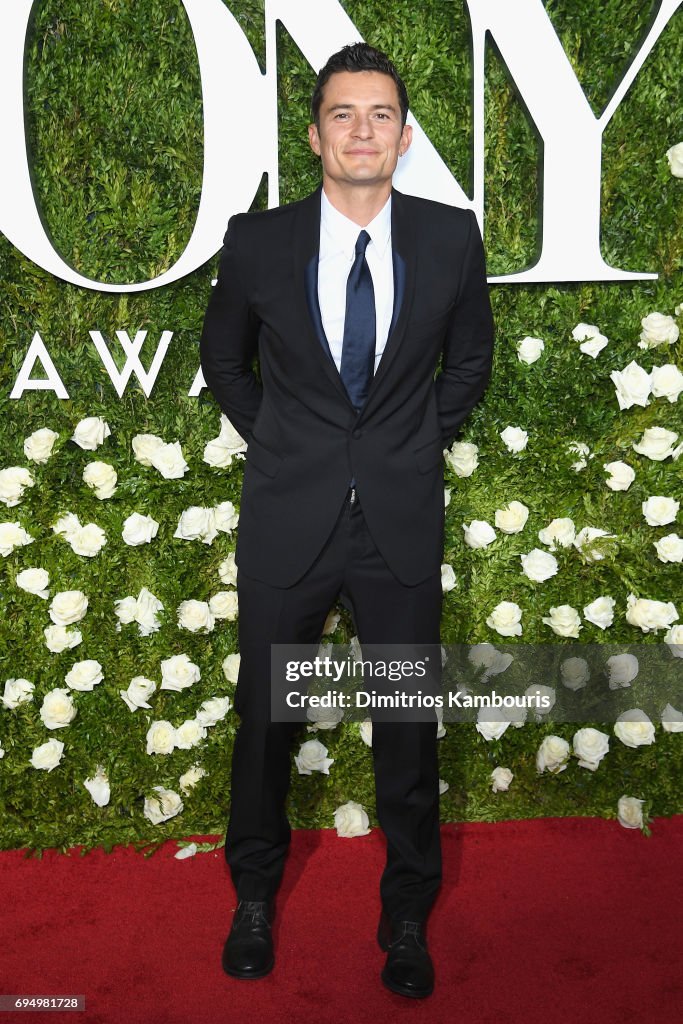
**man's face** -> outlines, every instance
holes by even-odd
[[[324,177],[343,186],[353,185],[364,186],[391,181],[398,159],[409,147],[412,137],[411,126],[401,127],[401,114],[396,84],[388,74],[372,71],[356,72],[340,72],[333,74],[325,85],[319,116],[319,126],[309,125],[309,139],[312,150],[321,158]]]

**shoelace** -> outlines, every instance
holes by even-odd
[[[400,923],[403,931],[394,938],[390,944],[392,946],[397,942],[401,941],[408,936],[413,936],[417,944],[422,948],[424,948],[422,942],[422,925],[418,922],[404,921]]]
[[[262,918],[264,923],[270,926],[268,921],[266,912],[267,908],[267,903],[262,901],[241,901],[238,906],[238,910],[241,919],[251,917],[253,923]]]

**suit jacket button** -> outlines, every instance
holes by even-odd
[[[352,437],[355,439],[358,439],[362,437],[362,430],[358,429],[354,429],[352,433]]]

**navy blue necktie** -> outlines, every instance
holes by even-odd
[[[374,289],[371,275],[364,252],[371,239],[367,231],[361,229],[356,243],[354,260],[347,282],[346,305],[340,375],[350,399],[356,410],[360,411],[366,400],[374,370],[376,331],[376,319]]]

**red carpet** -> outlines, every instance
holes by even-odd
[[[443,827],[444,886],[430,921],[429,937],[436,970],[436,992],[425,1001],[411,1001],[386,991],[378,980],[384,957],[374,939],[379,906],[377,885],[384,858],[384,839],[379,831],[354,839],[339,839],[334,831],[296,831],[277,908],[275,969],[268,978],[253,983],[230,979],[221,972],[220,956],[235,901],[222,850],[177,862],[173,841],[147,859],[130,849],[66,856],[52,852],[28,860],[21,851],[0,852],[2,950],[0,954],[0,991],[7,994],[86,995],[86,1012],[8,1012],[0,1021],[136,1024],[269,1024],[371,1024],[390,1019],[449,1024],[548,1024],[549,1020],[585,1024],[671,1024],[683,1018],[683,964],[682,891],[683,816],[654,820],[650,839],[606,820],[574,818],[451,825]]]

